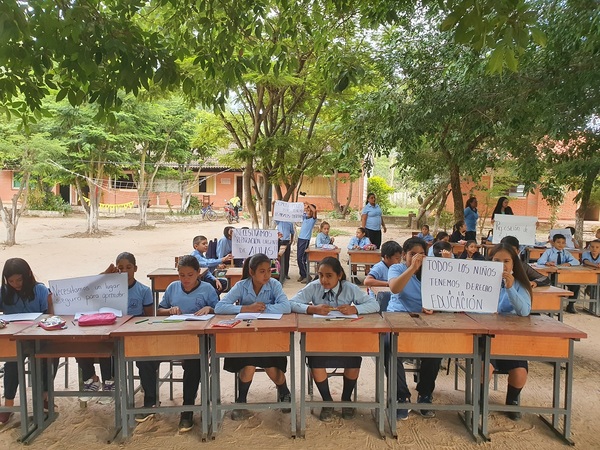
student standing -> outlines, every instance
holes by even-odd
[[[381,246],[382,236],[382,231],[387,232],[386,226],[383,219],[383,214],[381,208],[376,202],[376,195],[370,192],[367,196],[367,201],[361,213],[361,226],[366,229],[366,233],[372,243],[378,248]]]
[[[417,237],[406,240],[403,246],[404,258],[402,263],[393,265],[388,271],[389,284],[392,295],[387,310],[391,312],[410,312],[430,314],[434,311],[423,309],[421,293],[421,273],[422,265],[425,254],[426,242]],[[435,383],[439,370],[441,358],[421,358],[421,363],[419,371],[419,381],[417,385],[418,396],[417,403],[432,403],[432,395],[435,388]],[[397,399],[400,404],[410,402],[411,395],[406,382],[406,376],[401,357],[397,359]],[[396,412],[397,420],[407,420],[410,410],[405,408],[399,408]],[[420,409],[420,414],[427,418],[435,417],[435,410]]]
[[[296,294],[290,301],[293,312],[305,314],[315,314],[326,315],[335,308],[343,314],[364,314],[375,313],[379,311],[379,306],[375,300],[367,295],[356,286],[346,281],[346,276],[339,260],[333,257],[325,257],[318,266],[318,279],[310,283]],[[344,368],[343,385],[341,400],[345,402],[351,401],[351,395],[355,388],[359,374],[362,358],[354,356],[313,356],[308,358],[308,362],[312,375],[323,401],[332,403],[333,399],[329,387],[326,368]],[[333,418],[333,407],[327,406],[322,408],[319,417],[321,421],[330,422]],[[342,418],[347,419],[352,419],[356,412],[355,408],[342,408]]]
[[[479,217],[477,209],[478,203],[476,197],[470,197],[467,201],[465,206],[464,213],[464,219],[467,227],[466,232],[466,236],[465,240],[476,240],[476,233],[477,221]]]
[[[278,245],[286,245],[286,249],[283,256],[284,260],[284,275],[285,279],[290,279],[289,274],[289,269],[291,252],[291,248],[293,244],[295,232],[295,227],[293,223],[289,222],[277,221],[276,224],[279,238]]]
[[[157,311],[158,315],[163,316],[185,314],[204,315],[213,313],[218,300],[217,294],[211,285],[200,281],[200,266],[197,259],[191,255],[186,255],[179,258],[177,270],[179,275],[179,281],[172,282],[167,288]],[[194,405],[198,390],[201,376],[201,359],[187,359],[182,362],[183,372],[183,405]],[[194,425],[192,411],[185,411],[180,414],[179,431],[186,432],[192,429]],[[206,398],[201,400],[208,401]]]
[[[520,316],[529,316],[531,309],[531,301],[532,293],[527,276],[516,251],[509,243],[499,243],[490,252],[490,260],[503,263],[502,284],[498,306],[498,314],[516,314]],[[505,405],[518,405],[520,393],[527,381],[528,369],[528,362],[515,360],[491,360],[490,377],[494,370],[508,372],[508,384]],[[508,412],[508,417],[515,421],[521,419],[521,412]]]
[[[509,202],[507,197],[500,197],[497,202],[492,214],[492,221],[493,221],[496,215],[513,215],[513,213],[512,209],[508,204]]]
[[[0,310],[5,314],[34,313],[53,314],[51,294],[46,286],[37,282],[28,263],[20,258],[9,258],[5,263],[2,274],[2,282],[0,290]],[[14,401],[19,383],[17,362],[5,362],[4,367],[4,389],[5,407],[14,407]],[[42,375],[44,402],[44,410],[48,409],[47,393],[49,383],[53,382],[48,377],[47,360],[42,361]],[[0,412],[0,424],[6,424],[10,419],[12,412]],[[55,369],[59,360],[53,360]]]
[[[217,304],[215,310],[216,314],[235,314],[247,312],[259,312],[287,314],[291,312],[291,306],[279,282],[271,277],[271,261],[266,255],[259,253],[245,260],[243,268],[242,280],[236,283],[224,299]],[[268,356],[266,357],[235,357],[225,358],[224,365],[224,370],[238,374],[239,382],[239,392],[235,402],[242,404],[247,403],[247,395],[257,367],[262,367],[278,389],[278,398],[280,402],[291,402],[291,394],[287,385],[285,374],[287,367],[287,358],[283,356]],[[231,414],[232,420],[244,420],[248,413],[243,409],[234,409]],[[284,409],[283,412],[290,413],[290,409]]]
[[[310,240],[312,236],[312,231],[317,220],[317,214],[316,205],[304,203],[305,207],[302,225],[299,232],[297,244],[297,262],[300,276],[298,280],[300,282],[308,282],[307,263],[306,251],[310,244]]]

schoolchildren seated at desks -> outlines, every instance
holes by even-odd
[[[221,258],[206,258],[206,252],[208,249],[208,239],[204,236],[200,235],[193,238],[193,245],[194,249],[190,255],[195,257],[198,260],[200,267],[205,267],[209,269],[204,276],[204,280],[212,285],[216,290],[218,294],[219,294],[227,290],[227,278],[216,278],[211,272],[217,268],[225,269],[225,263],[233,260],[233,256],[230,253]]]
[[[264,254],[258,253],[244,260],[243,272],[241,281],[237,282],[223,300],[217,303],[214,311],[218,314],[235,314],[249,312],[259,312],[283,314],[291,313],[291,306],[279,282],[271,277],[271,260]],[[247,396],[257,367],[263,368],[269,377],[276,384],[279,402],[291,402],[291,394],[286,381],[287,360],[286,356],[267,356],[263,357],[229,357],[224,360],[224,370],[237,374],[239,381],[239,391],[234,403],[243,404],[247,403]],[[232,420],[243,420],[249,416],[246,409],[234,409],[231,414]],[[288,414],[291,409],[285,409],[281,411]]]
[[[375,313],[379,311],[379,306],[376,300],[367,295],[356,286],[346,280],[346,276],[339,260],[333,257],[326,257],[318,264],[318,280],[313,281],[297,293],[290,301],[292,312],[303,314],[312,314],[327,315],[331,310],[336,310],[345,315]],[[361,356],[309,356],[308,362],[312,375],[323,401],[328,402],[333,402],[333,398],[330,392],[326,368],[344,368],[343,385],[341,400],[345,402],[350,402],[352,393],[356,386],[362,360]],[[333,420],[334,406],[326,406],[321,409],[319,417],[322,422],[329,422]],[[356,413],[355,408],[342,408],[342,419],[352,419]]]
[[[49,290],[44,284],[37,282],[29,265],[26,261],[20,258],[11,258],[6,260],[2,274],[2,280],[0,292],[0,310],[5,314],[36,313],[53,314],[52,296]],[[13,407],[17,389],[19,385],[18,368],[18,362],[14,361],[4,363],[4,398],[6,407]],[[42,376],[44,403],[45,411],[49,407],[47,397],[48,385],[53,382],[48,378],[47,360],[42,361]],[[0,412],[0,425],[8,422],[12,416],[12,412]],[[53,366],[57,367],[58,360],[53,360]],[[20,387],[25,390],[25,385]]]
[[[362,227],[358,227],[356,231],[355,236],[351,238],[347,247],[350,250],[372,250],[376,249],[369,239],[366,234],[366,229]]]
[[[403,245],[403,261],[389,268],[388,275],[389,285],[392,295],[386,311],[390,312],[407,312],[431,314],[433,311],[423,309],[421,293],[421,270],[427,244],[422,239],[414,237],[405,241]],[[441,358],[421,358],[417,388],[418,393],[417,402],[427,404],[432,403],[435,383],[440,368]],[[397,360],[397,400],[401,404],[395,413],[398,420],[407,420],[410,410],[401,405],[410,402],[411,395],[406,380],[405,370],[401,358]],[[420,413],[423,417],[435,417],[435,411],[421,408]],[[389,344],[387,349],[389,353]]]
[[[454,254],[452,250],[452,246],[449,242],[443,241],[439,241],[432,245],[432,256],[440,258],[454,258]]]
[[[587,267],[595,268],[596,269],[600,269],[600,239],[596,239],[591,242],[589,246],[589,250],[583,253],[582,258],[582,264]],[[589,293],[590,298],[596,298],[598,286],[589,286],[588,295]]]
[[[428,225],[423,225],[421,229],[421,230],[422,231],[415,236],[422,239],[427,243],[433,243],[434,239],[434,238],[430,233],[430,229]]]
[[[449,234],[443,231],[441,231],[437,233],[433,243],[434,244],[437,242],[442,241],[449,242],[450,237]],[[427,252],[427,256],[434,256],[433,253],[433,245],[429,245],[428,248]]]
[[[164,316],[186,314],[203,315],[214,313],[214,308],[218,301],[218,297],[214,289],[211,285],[200,280],[200,266],[198,260],[191,255],[186,255],[179,258],[177,271],[181,280],[172,282],[167,288],[157,311],[157,315]],[[201,360],[197,359],[187,359],[182,362],[183,372],[183,405],[194,405],[198,391],[201,375]],[[185,411],[180,414],[179,431],[186,432],[192,429],[194,425],[192,411]]]
[[[323,248],[325,245],[330,246],[334,244],[335,239],[329,236],[330,228],[330,224],[324,220],[320,225],[320,231],[317,235],[315,245],[316,248]]]
[[[579,261],[571,255],[569,251],[565,250],[566,244],[566,237],[561,234],[554,234],[552,241],[552,248],[547,249],[538,260],[536,264],[556,267],[565,266],[576,266],[580,265]],[[570,285],[566,287],[574,294],[569,298],[577,299],[579,294],[580,286],[576,285]],[[566,309],[567,312],[574,314],[576,313],[575,306],[575,301],[570,301]]]
[[[522,265],[532,288],[539,287],[548,286],[551,284],[550,279],[546,276],[538,272],[534,269],[526,262],[522,260]],[[520,245],[518,239],[512,236],[505,236],[501,241],[501,242],[512,246],[515,251],[519,254]]]
[[[458,257],[459,259],[478,260],[485,260],[484,256],[479,252],[479,248],[476,241],[470,240],[465,243],[465,249]]]
[[[402,255],[402,247],[396,241],[387,241],[381,245],[381,261],[372,266],[364,281],[364,285],[368,288],[374,286],[388,287],[388,271],[391,266],[400,262]],[[376,298],[376,297],[373,291],[369,289],[369,294],[372,298]]]

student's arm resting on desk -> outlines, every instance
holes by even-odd
[[[578,260],[575,258],[573,256],[570,252],[565,250],[564,252],[566,260],[561,263],[565,264],[569,264],[572,266],[579,266],[580,264],[579,260]]]
[[[224,298],[219,301],[216,305],[214,309],[216,314],[236,314],[240,313],[242,309],[242,305],[234,305],[239,300],[242,304],[243,284],[241,281],[234,285]]]
[[[181,313],[179,307],[171,305],[171,299],[172,291],[176,282],[169,284],[166,290],[161,301],[158,306],[157,311],[157,315],[161,316],[165,316],[179,314]]]
[[[388,282],[386,281],[381,280],[377,279],[370,274],[365,277],[363,284],[368,287],[374,286],[372,287],[388,287]]]
[[[377,300],[369,296],[364,292],[357,286],[349,282],[345,282],[344,287],[345,289],[349,287],[353,295],[353,299],[354,307],[356,308],[357,314],[368,314],[375,313],[379,312],[380,308]]]
[[[549,258],[551,254],[552,250],[553,249],[548,249],[538,258],[537,263],[539,265],[547,265],[548,261],[549,263]]]
[[[279,314],[289,314],[291,311],[291,306],[289,301],[283,290],[281,285],[278,281],[271,279],[269,283],[271,290],[271,295],[273,299],[273,303],[269,304],[267,302],[265,311],[266,313]]]
[[[194,313],[196,316],[210,314],[214,313],[214,309],[217,304],[219,300],[218,296],[212,286],[209,286],[209,289],[206,290],[207,294],[206,303],[208,304]]]
[[[531,283],[535,283],[535,286],[531,287],[541,287],[550,285],[550,281],[548,277],[538,272],[534,269],[528,264],[524,263],[523,265],[525,269],[527,277]]]
[[[318,290],[316,284],[309,283],[292,297],[289,301],[291,308],[291,312],[305,314],[309,314],[308,310],[313,299],[316,298],[316,294]]]

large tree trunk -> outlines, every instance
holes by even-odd
[[[139,222],[139,227],[143,227],[147,226],[147,212],[149,200],[149,189],[145,189],[140,192],[138,196],[139,206],[139,215],[140,213]]]
[[[580,205],[576,212],[576,219],[575,223],[576,233],[576,239],[581,243],[583,243],[583,231],[585,215],[590,203],[591,194],[593,189],[594,183],[600,173],[600,171],[588,173],[580,192]]]
[[[450,183],[454,205],[454,217],[455,221],[464,220],[464,209],[462,191],[461,186],[460,173],[458,165],[451,161],[449,162],[450,169]]]
[[[89,195],[89,207],[88,226],[87,230],[88,234],[94,234],[99,233],[99,208],[101,192],[99,187],[94,182],[89,179],[88,184],[90,194]]]
[[[270,216],[269,213],[269,190],[271,189],[271,185],[264,176],[263,178],[263,182],[261,186],[261,229],[268,229],[269,227]]]
[[[252,223],[252,228],[258,228],[258,216],[256,206],[252,197],[252,178],[254,174],[251,157],[246,161],[246,165],[243,174],[244,196],[244,205],[248,212],[250,216]]]

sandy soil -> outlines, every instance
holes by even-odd
[[[557,449],[565,447],[536,416],[526,414],[520,422],[514,423],[498,413],[491,416],[490,423],[492,442],[478,445],[473,442],[455,413],[440,411],[435,419],[425,419],[412,412],[408,421],[399,423],[399,439],[380,439],[368,410],[360,410],[355,420],[343,421],[339,415],[333,423],[325,424],[312,415],[308,418],[306,439],[289,439],[289,416],[276,411],[257,412],[245,422],[232,422],[227,416],[214,442],[200,443],[197,426],[192,432],[180,435],[177,431],[178,414],[163,414],[137,427],[128,441],[111,446],[135,449],[170,449],[239,447],[266,447],[279,449],[306,448],[357,448],[380,449],[397,448],[428,449],[439,448]],[[40,281],[96,274],[109,265],[120,251],[131,251],[138,259],[138,281],[150,285],[146,274],[159,267],[172,267],[174,256],[191,252],[191,240],[197,233],[219,238],[226,223],[222,220],[214,223],[174,223],[156,222],[154,228],[139,230],[132,228],[137,222],[134,217],[101,220],[101,229],[109,233],[101,238],[72,237],[76,233],[86,230],[83,215],[65,218],[23,218],[17,231],[18,245],[0,249],[0,263],[7,258],[18,256],[28,260]],[[600,319],[583,313],[575,315],[566,315],[565,322],[588,333],[588,339],[576,344],[576,352],[572,436],[578,447],[584,449],[600,448],[600,358],[596,346],[600,339]],[[30,449],[82,449],[93,450],[107,447],[106,441],[113,423],[112,407],[91,402],[86,409],[81,409],[76,399],[61,398],[56,401],[60,414],[56,422],[30,445]],[[529,381],[522,395],[522,403],[550,402],[551,367],[545,364],[532,362]],[[0,428],[0,450],[18,448],[20,418],[16,414],[8,424]],[[365,357],[359,384],[359,398],[373,398],[374,363]],[[442,401],[463,396],[462,390],[454,391],[452,371],[448,377],[444,370],[437,379],[436,398]],[[274,388],[264,374],[258,374],[251,388],[249,400],[259,401],[273,398]],[[290,296],[303,286],[297,282],[297,267],[294,261],[290,272],[292,279],[286,284],[285,291]],[[233,377],[225,372],[223,376],[223,402],[232,401]],[[391,228],[384,238],[402,241],[411,234],[407,230]],[[337,244],[344,248],[356,228],[352,224],[343,229],[349,235],[338,237]],[[503,401],[506,380],[501,377],[498,391],[493,393],[493,400]],[[70,386],[75,387],[77,382],[76,365],[72,359],[69,368]],[[341,384],[333,380],[332,387],[334,398],[340,398]],[[170,404],[167,387],[163,386],[160,397],[163,404]],[[62,368],[56,378],[56,388],[63,388],[64,376]],[[181,401],[181,387],[176,385],[175,402]],[[347,260],[343,250],[342,259]]]

